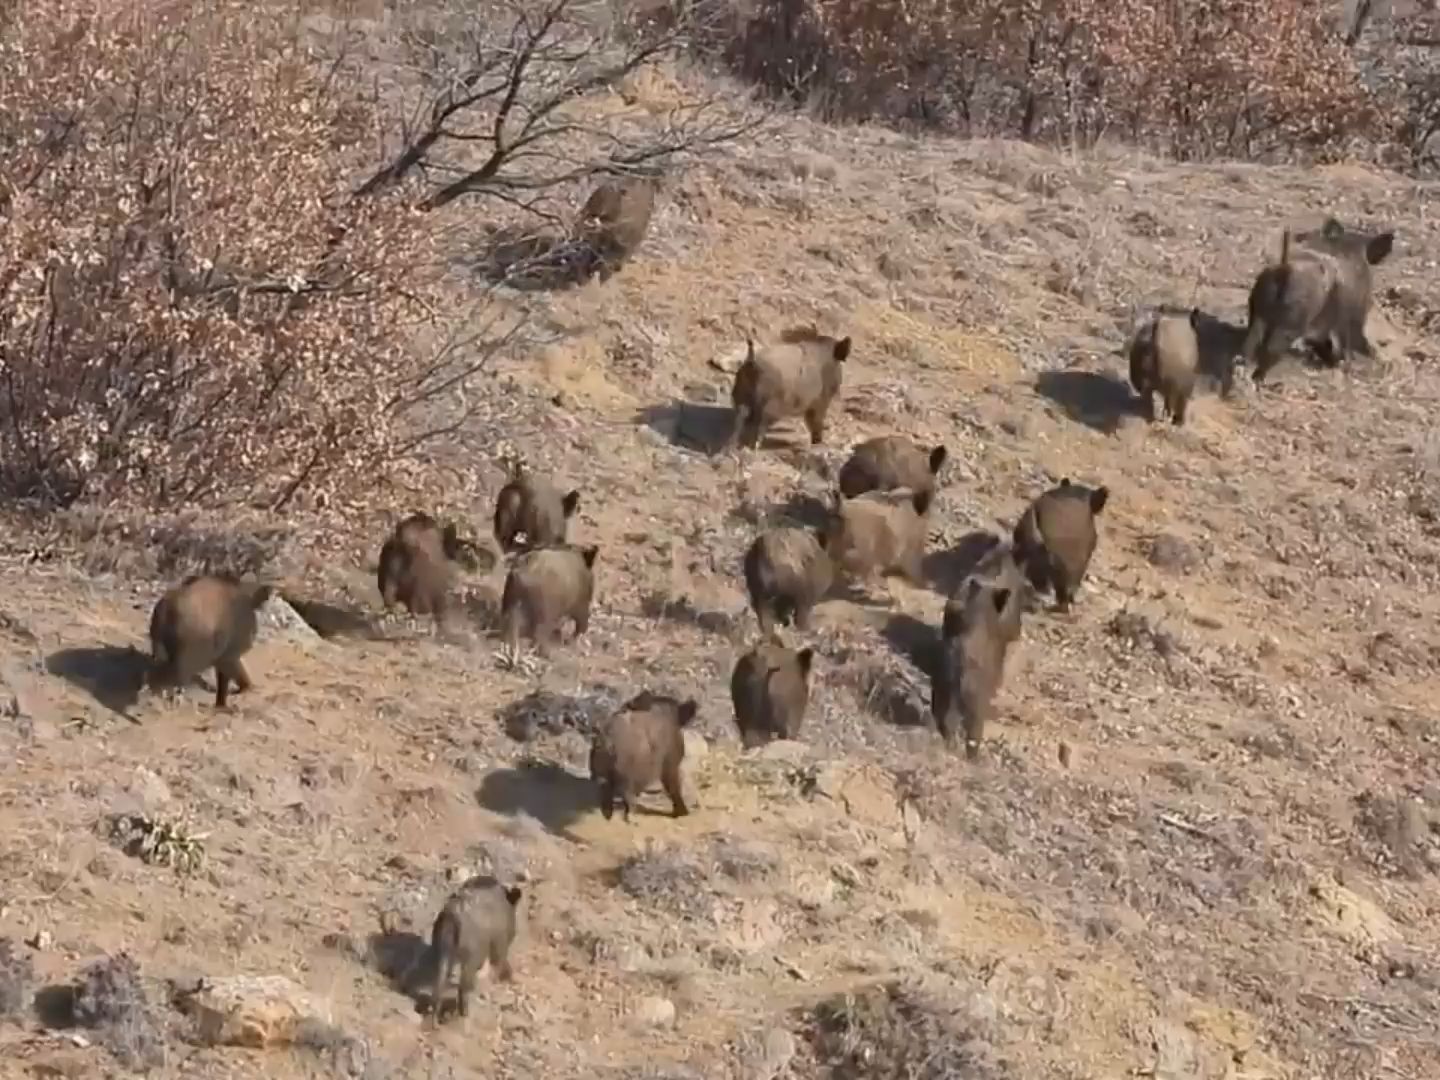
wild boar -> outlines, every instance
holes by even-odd
[[[1006,653],[1013,639],[1001,627],[1002,614],[1012,601],[1011,590],[992,586],[972,577],[954,600],[954,615],[947,609],[947,627],[943,637],[940,661],[932,676],[932,709],[939,732],[947,745],[953,746],[959,728],[964,728],[967,759],[977,759],[988,721],[994,709],[993,700],[1003,678]]]
[[[1192,308],[1187,316],[1163,311],[1145,323],[1132,340],[1129,351],[1130,383],[1140,397],[1151,422],[1156,419],[1154,397],[1157,392],[1161,395],[1166,416],[1175,426],[1183,425],[1187,406],[1195,385],[1200,357],[1198,330],[1200,310]]]
[[[1012,544],[1016,559],[1022,565],[1031,584],[1038,593],[1053,588],[1059,611],[1069,610],[1074,596],[1083,580],[1098,539],[1095,519],[1108,502],[1108,489],[1103,486],[1093,489],[1073,484],[1065,477],[1061,484],[1037,497],[1021,516],[1012,534]]]
[[[658,781],[671,800],[674,817],[686,816],[689,812],[683,796],[681,766],[685,751],[683,729],[694,719],[698,707],[694,700],[682,700],[645,691],[629,701],[597,730],[593,738],[590,756],[590,775],[597,784],[601,812],[606,820],[612,819],[615,797],[621,800],[625,821],[629,823],[632,806],[644,792]]]
[[[813,446],[823,442],[827,413],[841,386],[844,363],[850,354],[852,343],[850,336],[838,339],[820,334],[813,328],[793,328],[782,333],[780,342],[756,349],[753,340],[747,340],[747,357],[736,373],[731,396],[735,419],[729,442],[755,448],[764,432],[778,421],[801,415]]]
[[[434,967],[431,1020],[434,1025],[441,1022],[442,1003],[446,989],[459,970],[457,1010],[462,1017],[468,1015],[468,997],[473,990],[479,968],[488,961],[492,974],[502,981],[510,981],[514,975],[507,956],[516,936],[517,908],[523,894],[519,887],[506,887],[490,875],[477,875],[468,879],[451,895],[434,921],[431,937],[431,950]]]
[[[762,642],[739,658],[733,671],[730,685],[736,723],[744,749],[749,749],[774,739],[794,739],[798,737],[809,699],[810,679],[814,654],[812,649],[793,650],[776,643]]]
[[[659,188],[658,178],[646,176],[619,176],[606,179],[591,192],[579,215],[577,233],[585,248],[586,273],[598,273],[601,282],[605,281],[639,248],[645,237],[652,217]]]
[[[825,548],[837,567],[852,578],[863,579],[877,574],[900,573],[917,585],[923,582],[922,562],[929,530],[928,512],[933,498],[931,491],[909,492],[902,489],[895,492],[872,492],[853,499],[837,496],[825,529]]]
[[[578,508],[581,492],[573,490],[563,496],[550,480],[517,467],[497,496],[493,519],[494,536],[502,551],[508,554],[519,550],[564,544],[567,540],[568,523]],[[525,539],[523,544],[517,539],[522,533]]]
[[[833,564],[823,545],[823,537],[808,529],[786,526],[767,530],[755,539],[744,556],[743,569],[748,593],[763,636],[772,637],[776,623],[792,621],[797,628],[807,629],[812,608],[830,591],[834,577]]]
[[[582,547],[566,545],[535,549],[519,556],[508,572],[501,599],[501,633],[506,643],[512,650],[517,648],[522,634],[531,637],[544,654],[551,642],[559,642],[563,620],[574,619],[576,638],[587,630],[594,587],[594,565],[599,549],[594,545]]]
[[[449,593],[456,564],[474,569],[479,563],[475,545],[460,538],[453,521],[442,526],[434,517],[417,511],[401,521],[382,545],[377,564],[377,583],[383,605],[387,612],[398,602],[414,615],[432,614],[438,624],[443,624],[448,606]]]
[[[257,610],[267,602],[273,592],[271,585],[242,584],[237,578],[226,574],[191,575],[161,596],[152,611],[149,628],[151,657],[145,684],[152,690],[187,687],[206,667],[214,667],[216,686],[215,708],[227,707],[229,682],[234,682],[237,694],[251,688],[252,682],[241,659],[253,644],[257,629]]]
[[[916,492],[934,492],[940,471],[947,458],[947,448],[942,444],[926,450],[911,440],[901,436],[883,436],[868,440],[856,446],[840,472],[837,484],[841,493],[847,500],[871,491],[888,491],[904,487]]]
[[[1332,256],[1337,260],[1339,274],[1336,302],[1339,313],[1339,338],[1346,353],[1373,357],[1373,349],[1365,332],[1365,325],[1371,305],[1372,291],[1372,267],[1384,261],[1393,251],[1394,231],[1389,230],[1372,233],[1348,229],[1332,216],[1328,216],[1319,228],[1295,234],[1295,242]]]

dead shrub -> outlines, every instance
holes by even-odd
[[[0,1021],[20,1020],[28,1008],[33,994],[34,980],[33,963],[29,955],[19,949],[10,938],[0,938]]]
[[[363,200],[348,197],[348,171],[364,149],[373,107],[338,67],[321,67],[296,43],[290,14],[252,5],[35,0],[24,19],[0,23],[0,338],[0,490],[50,506],[125,498],[151,506],[254,504],[279,509],[303,494],[316,506],[358,498],[412,448],[407,416],[454,372],[412,348],[415,326],[435,311],[417,274],[432,263],[418,214],[399,191]]]
[[[620,865],[617,875],[619,884],[625,893],[653,907],[686,919],[702,919],[710,913],[713,902],[707,887],[706,876],[699,865],[678,850],[656,850],[634,855]]]
[[[72,1013],[77,1023],[96,1030],[102,1042],[122,1064],[136,1071],[145,1071],[162,1066],[166,1059],[166,1043],[164,1031],[142,985],[138,965],[127,953],[122,953],[99,960],[85,970],[75,988]]]
[[[1146,142],[1182,157],[1265,154],[1300,144],[1315,149],[1333,148],[1355,134],[1384,135],[1374,101],[1321,0],[1209,0],[1183,5],[1160,5],[1151,0],[1043,0],[979,0],[760,0],[752,17],[723,51],[732,67],[776,93],[816,103],[829,116],[847,119],[909,121],[979,136],[1013,136],[1088,145],[1106,134]]]

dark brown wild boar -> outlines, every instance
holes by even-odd
[[[639,248],[645,237],[652,217],[659,188],[658,178],[643,176],[620,176],[606,179],[593,190],[579,214],[577,232],[586,249],[587,272],[597,272],[603,283]]]
[[[779,421],[798,416],[803,417],[812,445],[822,444],[827,413],[841,386],[844,364],[851,351],[851,337],[838,338],[822,335],[812,328],[795,328],[782,333],[780,342],[756,349],[753,341],[747,341],[747,357],[736,373],[731,396],[735,413],[730,442],[755,448],[765,431]]]
[[[575,489],[562,496],[551,480],[517,467],[497,496],[493,521],[495,539],[506,554],[524,549],[566,544],[568,524],[578,508],[581,493]],[[517,539],[522,533],[525,539],[523,545]]]
[[[877,574],[900,573],[917,585],[923,582],[922,562],[929,530],[928,513],[933,496],[930,491],[909,492],[902,489],[894,492],[872,492],[853,499],[838,495],[825,529],[825,548],[838,569],[852,578],[865,579]]]
[[[509,569],[501,600],[501,634],[508,647],[516,649],[523,634],[534,640],[542,653],[548,652],[549,645],[560,640],[562,623],[567,617],[574,620],[576,638],[587,630],[594,587],[594,565],[599,549],[594,545],[583,547],[565,545],[535,549],[519,557]]]
[[[632,806],[645,791],[658,782],[671,800],[674,817],[686,816],[689,812],[683,796],[681,766],[685,751],[683,730],[697,714],[697,703],[644,691],[628,702],[597,730],[593,738],[590,759],[591,778],[597,783],[601,811],[606,821],[612,818],[615,798],[621,799],[625,822],[629,822]]]
[[[417,511],[401,521],[382,545],[377,564],[377,583],[383,606],[388,612],[398,602],[414,615],[433,615],[437,624],[443,624],[448,606],[449,593],[456,564],[472,569],[480,565],[475,545],[460,538],[455,524],[451,521],[442,526],[433,516]]]
[[[937,485],[939,472],[948,457],[945,445],[937,445],[928,451],[910,439],[900,436],[882,436],[859,443],[839,473],[838,487],[844,498],[853,498],[871,491],[888,491],[904,487],[916,492],[933,492]]]
[[[1108,489],[1103,486],[1093,489],[1073,484],[1065,477],[1061,484],[1037,497],[1021,516],[1012,534],[1012,544],[1017,562],[1022,565],[1030,582],[1038,593],[1053,588],[1059,611],[1068,610],[1075,594],[1083,580],[1098,539],[1095,519],[1108,502]]]
[[[150,690],[187,687],[206,667],[214,667],[216,683],[215,708],[226,708],[229,682],[234,682],[237,694],[251,688],[252,682],[241,659],[253,644],[257,629],[257,611],[272,595],[272,586],[243,584],[233,576],[222,574],[191,575],[162,596],[153,609],[149,628],[151,658],[145,681]]]
[[[1294,238],[1296,243],[1330,255],[1337,260],[1339,272],[1336,294],[1336,304],[1339,314],[1339,337],[1341,346],[1348,355],[1373,356],[1373,349],[1364,330],[1372,299],[1372,267],[1384,261],[1393,251],[1394,230],[1367,232],[1348,229],[1332,216],[1328,216],[1319,228],[1297,233]],[[1332,364],[1338,358],[1331,356]]]
[[[1129,350],[1130,383],[1141,398],[1151,423],[1156,419],[1154,395],[1160,393],[1166,416],[1176,425],[1183,425],[1187,406],[1195,385],[1200,359],[1198,331],[1200,312],[1194,308],[1186,315],[1162,311],[1143,325],[1132,340]]]
[[[739,659],[732,673],[730,688],[736,723],[744,748],[749,749],[774,739],[797,739],[809,700],[809,684],[814,654],[812,649],[793,650],[776,643],[761,642]]]
[[[952,746],[960,729],[964,730],[966,755],[972,760],[978,757],[985,730],[994,708],[994,697],[1002,682],[1006,655],[1012,640],[1001,628],[1001,617],[1013,597],[1008,589],[994,587],[971,578],[954,600],[954,616],[947,608],[947,627],[942,639],[942,654],[932,676],[932,709],[936,725],[947,745]]]
[[[434,967],[431,1020],[434,1025],[441,1021],[442,1004],[446,990],[458,971],[457,1012],[462,1016],[468,1015],[468,996],[473,991],[478,970],[488,961],[492,974],[504,982],[513,978],[508,955],[516,935],[517,908],[523,894],[519,887],[506,887],[489,875],[477,875],[468,879],[451,895],[434,921],[431,937],[431,950]]]
[[[749,597],[756,613],[762,635],[772,637],[775,623],[792,621],[800,630],[808,627],[811,610],[830,591],[834,576],[833,564],[823,545],[823,537],[808,529],[787,526],[769,529],[761,533],[750,546],[744,558],[743,569]]]

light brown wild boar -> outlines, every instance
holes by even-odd
[[[843,364],[851,353],[851,337],[837,338],[819,334],[814,328],[793,328],[782,333],[780,342],[756,349],[753,340],[747,340],[747,357],[736,373],[731,396],[735,414],[730,441],[745,447],[755,447],[766,430],[777,422],[798,416],[803,417],[812,445],[822,444],[827,413],[842,384]]]
[[[994,708],[994,697],[1002,682],[1006,655],[1012,640],[1001,628],[1001,617],[1012,598],[1009,589],[993,587],[972,577],[956,600],[956,615],[946,614],[949,626],[942,640],[942,654],[932,676],[932,709],[936,725],[947,745],[953,746],[959,729],[964,730],[966,755],[972,760],[978,757],[985,730]]]
[[[730,688],[736,723],[744,749],[749,749],[775,739],[797,739],[809,699],[810,681],[814,654],[812,649],[793,650],[777,643],[761,642],[739,659],[732,673]]]
[[[900,436],[881,436],[861,443],[855,447],[839,474],[838,487],[843,497],[854,498],[870,491],[889,491],[897,488],[933,492],[937,485],[939,472],[947,459],[947,448],[942,444],[927,450],[908,438]]]
[[[1021,516],[1012,534],[1012,545],[1017,559],[1037,593],[1053,589],[1059,611],[1069,610],[1075,594],[1083,580],[1098,539],[1095,519],[1108,502],[1108,489],[1103,486],[1093,489],[1073,484],[1065,477],[1061,484],[1037,497]]]
[[[1296,243],[1333,256],[1337,261],[1339,272],[1336,294],[1336,305],[1338,309],[1340,345],[1348,355],[1373,356],[1373,349],[1365,332],[1365,325],[1371,305],[1372,291],[1372,267],[1384,261],[1393,251],[1394,230],[1368,232],[1348,229],[1332,216],[1328,216],[1318,228],[1297,233],[1293,236]],[[1337,358],[1331,355],[1330,362],[1334,363]]]
[[[807,529],[785,526],[765,530],[753,541],[744,558],[743,570],[749,596],[763,636],[772,637],[776,622],[793,622],[798,629],[807,629],[812,608],[829,592],[834,580],[833,564],[824,547],[823,535]]]
[[[922,562],[929,530],[928,512],[934,495],[929,491],[911,492],[902,489],[895,492],[871,492],[853,499],[838,495],[825,528],[825,548],[840,571],[854,579],[865,579],[877,574],[900,573],[916,585],[923,584]]]
[[[1198,331],[1200,312],[1193,307],[1187,315],[1163,311],[1145,323],[1132,340],[1129,351],[1130,383],[1140,397],[1151,422],[1156,420],[1154,394],[1160,393],[1166,416],[1175,426],[1183,425],[1187,406],[1195,385],[1200,359]]]
[[[594,565],[599,549],[594,545],[582,547],[565,545],[539,548],[521,555],[512,565],[507,576],[501,600],[501,631],[503,639],[511,649],[517,648],[522,634],[534,640],[542,653],[546,653],[550,644],[560,640],[562,623],[567,617],[575,621],[575,638],[587,631],[594,586]]]
[[[438,625],[443,623],[448,606],[449,592],[457,564],[473,569],[479,565],[475,545],[459,538],[456,525],[451,521],[443,526],[429,514],[416,511],[401,521],[382,545],[377,564],[377,583],[384,608],[388,611],[398,602],[414,615],[433,615]]]
[[[633,698],[595,731],[590,756],[590,774],[597,784],[601,812],[606,820],[612,819],[615,798],[621,799],[625,822],[629,823],[632,806],[647,789],[659,782],[671,800],[673,817],[686,816],[689,812],[683,796],[681,766],[685,751],[683,730],[695,717],[698,707],[695,701],[654,694],[647,690]]]
[[[229,682],[234,682],[237,694],[253,686],[241,658],[253,644],[257,629],[256,611],[268,601],[273,591],[270,585],[248,585],[227,574],[191,575],[163,595],[153,608],[149,628],[151,659],[145,682],[151,690],[186,687],[207,667],[214,667],[216,686],[215,708],[226,708]]]
[[[493,532],[501,550],[507,553],[525,549],[565,544],[567,540],[568,523],[578,508],[581,492],[573,490],[563,496],[550,480],[517,467],[497,496],[493,519]],[[522,534],[526,537],[523,544],[516,539]]]
[[[997,543],[986,554],[947,600],[942,621],[942,639],[954,636],[962,626],[973,582],[1009,592],[1008,600],[999,617],[998,628],[1007,640],[1013,643],[1021,637],[1022,621],[1028,584],[1012,544]]]
[[[517,908],[522,896],[521,888],[504,886],[491,875],[476,875],[465,881],[448,899],[433,923],[430,945],[434,970],[431,1015],[432,1024],[441,1023],[442,1004],[446,989],[458,971],[457,1011],[462,1017],[468,1015],[468,997],[473,990],[479,968],[488,961],[493,976],[507,982],[514,976],[507,955],[516,937]]]
[[[658,178],[643,176],[620,176],[606,179],[591,192],[579,215],[576,232],[586,247],[587,272],[597,272],[603,283],[639,248],[645,237],[652,217],[659,188]]]

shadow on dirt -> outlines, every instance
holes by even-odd
[[[58,650],[45,659],[48,673],[62,678],[88,693],[100,704],[122,716],[133,719],[129,710],[138,703],[148,661],[146,655],[133,647],[106,646],[82,647]]]
[[[1140,416],[1138,397],[1133,396],[1128,382],[1111,373],[1072,370],[1044,371],[1037,378],[1035,388],[1040,395],[1059,405],[1069,418],[1104,434],[1114,434],[1124,416]]]
[[[513,816],[522,813],[536,819],[550,832],[571,840],[577,839],[569,833],[570,826],[589,813],[598,811],[597,787],[587,778],[579,776],[558,765],[547,763],[534,763],[513,767],[500,767],[486,774],[476,795],[479,804],[492,812]]]

